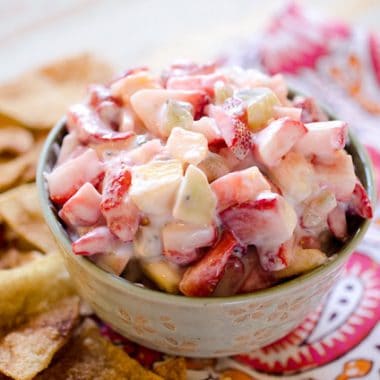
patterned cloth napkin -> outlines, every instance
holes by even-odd
[[[199,360],[191,359],[187,360],[189,380],[229,379],[233,380],[266,379],[322,380],[380,379],[380,274],[380,207],[377,207],[372,225],[363,242],[349,260],[345,273],[333,289],[324,303],[295,330],[283,339],[267,347],[232,358]],[[224,57],[225,62],[250,67],[257,67],[272,74],[283,73],[293,88],[317,98],[320,103],[340,118],[346,121],[367,147],[372,158],[377,175],[377,186],[380,191],[380,36],[359,28],[329,20],[291,4],[277,14],[263,33]],[[161,359],[163,355],[127,341],[105,327],[103,332],[147,366]]]

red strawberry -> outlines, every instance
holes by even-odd
[[[275,279],[271,273],[272,272],[264,271],[260,263],[258,255],[256,251],[253,247],[250,247],[247,254],[243,258],[250,258],[250,270],[248,274],[244,280],[240,288],[238,293],[249,293],[261,289],[267,288],[271,286],[275,283]]]
[[[302,109],[301,117],[301,121],[305,123],[310,123],[314,122],[327,121],[328,119],[327,115],[323,112],[317,104],[314,98],[309,97],[297,96],[293,101],[294,107]]]
[[[243,160],[252,148],[252,135],[247,126],[246,118],[247,118],[245,106],[242,100],[235,98],[230,98],[221,106],[209,106],[208,111],[208,115],[213,118],[214,118],[221,132],[223,138],[229,148],[239,160]]]
[[[139,225],[140,215],[138,208],[133,203],[127,195],[131,182],[131,174],[129,169],[120,164],[116,166],[112,167],[107,170],[103,185],[103,191],[101,205],[100,205],[102,213],[106,220],[109,229],[118,237],[124,241],[128,241],[132,240],[136,233]]]
[[[278,164],[283,156],[285,156],[291,149],[307,132],[305,125],[301,121],[292,120],[287,117],[279,119],[270,122],[268,126],[254,135],[253,139],[254,143],[254,155],[257,160],[267,166],[274,166]]]
[[[180,76],[189,75],[201,75],[212,74],[216,68],[216,64],[212,62],[210,63],[200,64],[190,61],[182,60],[184,61],[178,61],[169,66],[169,68],[164,71],[162,75],[162,80],[165,85],[169,78]]]
[[[230,231],[226,230],[223,233],[218,243],[213,247],[196,263],[187,269],[180,283],[180,289],[182,293],[188,296],[209,296],[214,292],[218,284],[226,273],[226,267],[237,265],[237,261],[241,259],[245,252],[245,247],[241,245]]]
[[[135,135],[134,132],[129,131],[125,132],[116,132],[102,120],[96,112],[83,104],[77,104],[70,107],[67,116],[67,127],[70,132],[75,131],[80,142],[84,144],[93,143],[118,142],[128,140]]]
[[[61,205],[65,203],[81,186],[87,182],[91,183],[95,186],[100,182],[104,175],[104,170],[103,165],[99,160],[94,149],[87,149],[76,157],[69,159],[57,167],[50,173],[46,175],[50,196],[53,202]]]
[[[276,247],[289,239],[292,235],[297,222],[297,217],[293,209],[280,194],[268,192],[263,192],[257,197],[255,201],[249,201],[223,211],[220,215],[222,221],[236,236],[243,244],[270,247]]]
[[[215,73],[211,74],[201,75],[191,75],[177,76],[169,78],[166,85],[167,89],[195,90],[200,90],[206,92],[209,96],[214,97],[214,86],[217,81],[226,82],[226,79],[223,75]]]
[[[368,218],[368,219],[373,217],[373,211],[372,207],[371,202],[365,189],[358,179],[353,192],[353,193],[349,202],[348,210],[352,213],[360,216],[363,218]]]

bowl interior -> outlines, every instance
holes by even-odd
[[[354,234],[342,247],[334,259],[328,261],[323,265],[307,273],[269,288],[250,293],[225,297],[188,297],[169,294],[156,290],[139,287],[122,278],[107,272],[93,264],[90,260],[73,254],[71,248],[71,241],[64,227],[59,220],[56,209],[49,198],[44,173],[49,173],[55,165],[62,140],[66,133],[65,119],[61,119],[49,134],[42,151],[37,171],[37,183],[42,210],[48,225],[56,238],[64,249],[64,254],[70,254],[80,265],[85,267],[94,276],[104,281],[108,281],[121,290],[127,290],[145,299],[153,297],[165,303],[186,304],[190,303],[195,306],[201,306],[207,304],[215,304],[238,303],[242,301],[257,299],[267,296],[276,292],[288,291],[292,288],[297,288],[313,277],[333,270],[339,266],[345,261],[363,237],[370,224],[370,220],[360,220]],[[346,150],[352,155],[355,166],[356,173],[365,187],[373,204],[375,203],[375,189],[373,173],[371,162],[366,151],[359,141],[350,133]]]

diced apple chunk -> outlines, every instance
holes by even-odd
[[[229,173],[230,170],[226,162],[223,157],[216,153],[208,152],[206,157],[198,166],[206,175],[209,182],[211,182]]]
[[[328,215],[327,221],[328,223],[329,228],[333,235],[338,239],[344,241],[348,238],[348,233],[346,216],[346,212],[344,208],[341,204],[338,204]]]
[[[290,262],[287,268],[277,271],[273,273],[276,278],[281,279],[301,274],[312,270],[326,262],[327,256],[321,251],[317,249],[303,249],[298,247],[295,252],[293,258]]]
[[[148,141],[127,153],[128,158],[136,165],[140,165],[145,164],[152,160],[155,156],[162,152],[163,148],[161,141],[158,139],[154,139],[149,141]]]
[[[119,276],[123,272],[131,258],[133,257],[133,251],[131,243],[121,243],[118,247],[111,252],[104,254],[100,253],[96,254],[90,256],[90,260],[94,262],[98,266],[106,271],[114,274]]]
[[[348,130],[346,122],[335,120],[333,121],[319,122],[304,124],[307,129],[307,133],[295,144],[294,149],[303,155],[308,158],[317,158],[318,161],[325,162],[330,162],[334,158],[334,154],[336,151],[344,148],[346,142]]]
[[[340,150],[335,153],[331,164],[314,163],[314,168],[316,176],[316,179],[320,186],[326,186],[334,192],[337,200],[340,201],[348,201],[353,193],[356,183],[356,177],[352,158],[345,150]]]
[[[99,160],[96,153],[93,149],[87,149],[82,154],[63,163],[57,167],[50,173],[46,175],[50,196],[53,202],[58,204],[62,204],[66,202],[84,183],[89,182],[95,185],[99,183],[104,173],[103,165]]]
[[[195,132],[188,131],[182,128],[176,127],[172,130],[167,142],[166,147],[169,153],[172,157],[177,159],[184,163],[187,163],[195,165],[199,164],[207,156],[208,148],[208,144],[207,140],[203,134]]]
[[[173,294],[178,293],[178,290],[181,279],[181,272],[176,266],[169,263],[164,260],[159,260],[161,261],[145,262],[142,263],[142,268],[144,272],[149,278],[153,280],[156,285],[162,290],[169,293]]]
[[[272,90],[268,88],[264,87],[256,87],[256,88],[240,90],[236,92],[236,96],[241,99],[245,101],[247,108],[247,115],[248,125],[249,129],[253,132],[257,132],[266,127],[269,120],[273,118],[274,114],[274,106],[280,105],[280,101]]]
[[[157,81],[149,72],[144,70],[121,78],[112,83],[110,89],[112,96],[116,97],[122,101],[124,105],[128,105],[131,96],[138,91],[144,89],[158,89],[161,87]]]
[[[276,185],[280,188],[282,193],[295,202],[301,202],[305,199],[310,196],[313,190],[316,185],[314,177],[314,172],[313,165],[309,162],[301,155],[298,153],[290,151],[279,162],[278,164],[270,169],[270,177]]]
[[[143,259],[149,259],[161,256],[163,252],[160,230],[155,226],[140,226],[133,242],[134,251],[138,258]]]
[[[294,210],[282,196],[278,194],[269,192],[263,192],[253,201],[249,201],[230,208],[222,212],[220,216],[225,226],[234,232],[234,233],[241,242],[248,245],[252,244],[257,246],[270,247],[275,247],[290,239],[297,224],[297,216]]]
[[[133,254],[132,248],[130,243],[124,243],[118,239],[106,226],[101,226],[93,229],[88,232],[75,241],[72,245],[73,252],[78,255],[90,256],[92,261],[102,268],[110,272],[118,275],[123,271]]]
[[[213,144],[216,145],[220,144],[224,141],[220,131],[216,123],[212,118],[204,116],[198,120],[195,120],[192,125],[189,129],[194,132],[202,133],[206,138],[209,144]]]
[[[216,204],[216,197],[212,191],[205,175],[202,171],[193,165],[189,165],[178,191],[173,211],[173,216],[178,219],[189,224],[202,225],[210,225],[215,216]]]
[[[231,206],[243,203],[250,200],[254,200],[258,194],[266,190],[270,190],[270,185],[257,167],[251,167],[244,170],[229,173],[212,182],[211,187],[217,198],[217,209],[219,212],[224,210]]]
[[[198,226],[176,222],[172,222],[164,226],[162,230],[162,237],[164,253],[168,260],[180,265],[187,265],[199,257],[197,249],[201,247],[206,247],[212,244],[216,239],[216,229],[213,225],[205,226]]]
[[[129,194],[131,198],[140,210],[146,213],[156,215],[170,213],[173,207],[176,193],[181,181],[183,171],[181,162],[177,160],[170,160],[164,161],[156,160],[143,165],[133,167],[132,172],[132,183]]]
[[[192,105],[193,115],[197,115],[200,113],[207,101],[206,94],[200,91],[177,90],[155,89],[143,89],[133,94],[130,99],[133,109],[144,123],[147,129],[152,133],[159,134],[162,123],[162,115],[166,102],[171,99],[172,100],[187,102]]]
[[[166,103],[163,109],[162,121],[160,127],[160,134],[164,137],[168,137],[174,127],[180,127],[186,129],[191,129],[193,123],[192,108],[192,104],[185,102],[177,101],[169,99]]]
[[[302,110],[299,108],[293,107],[275,106],[273,107],[274,111],[274,116],[276,119],[279,118],[288,117],[293,120],[300,121],[301,121],[301,116]]]
[[[321,191],[309,199],[305,201],[305,205],[301,219],[300,223],[303,228],[308,229],[312,229],[325,226],[327,221],[327,218],[331,211],[337,206],[337,202],[334,193],[330,190],[326,189],[322,189]]]
[[[86,182],[65,204],[59,212],[59,216],[68,224],[72,226],[91,226],[98,222],[102,215],[100,209],[101,196],[91,183]]]
[[[254,149],[255,157],[262,163],[270,167],[277,165],[280,161],[282,157],[288,153],[296,143],[307,131],[303,123],[287,118],[282,118],[273,121],[264,129],[254,135]]]

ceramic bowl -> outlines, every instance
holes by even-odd
[[[65,121],[61,120],[51,132],[47,139],[41,155],[37,176],[39,194],[45,219],[60,247],[65,264],[79,293],[88,302],[99,317],[122,335],[140,344],[169,354],[199,357],[214,357],[232,355],[250,351],[266,345],[286,335],[299,324],[311,311],[315,310],[332,287],[354,249],[362,239],[370,222],[364,219],[350,240],[340,249],[335,258],[324,265],[304,275],[267,289],[248,294],[226,297],[196,298],[169,294],[140,287],[101,269],[84,257],[74,255],[71,248],[71,242],[63,226],[59,221],[54,205],[50,202],[43,172],[50,172],[56,161],[57,155],[56,146],[60,144],[65,133]],[[353,157],[358,176],[362,181],[373,201],[375,196],[374,184],[370,161],[362,145],[351,134],[348,149]]]

